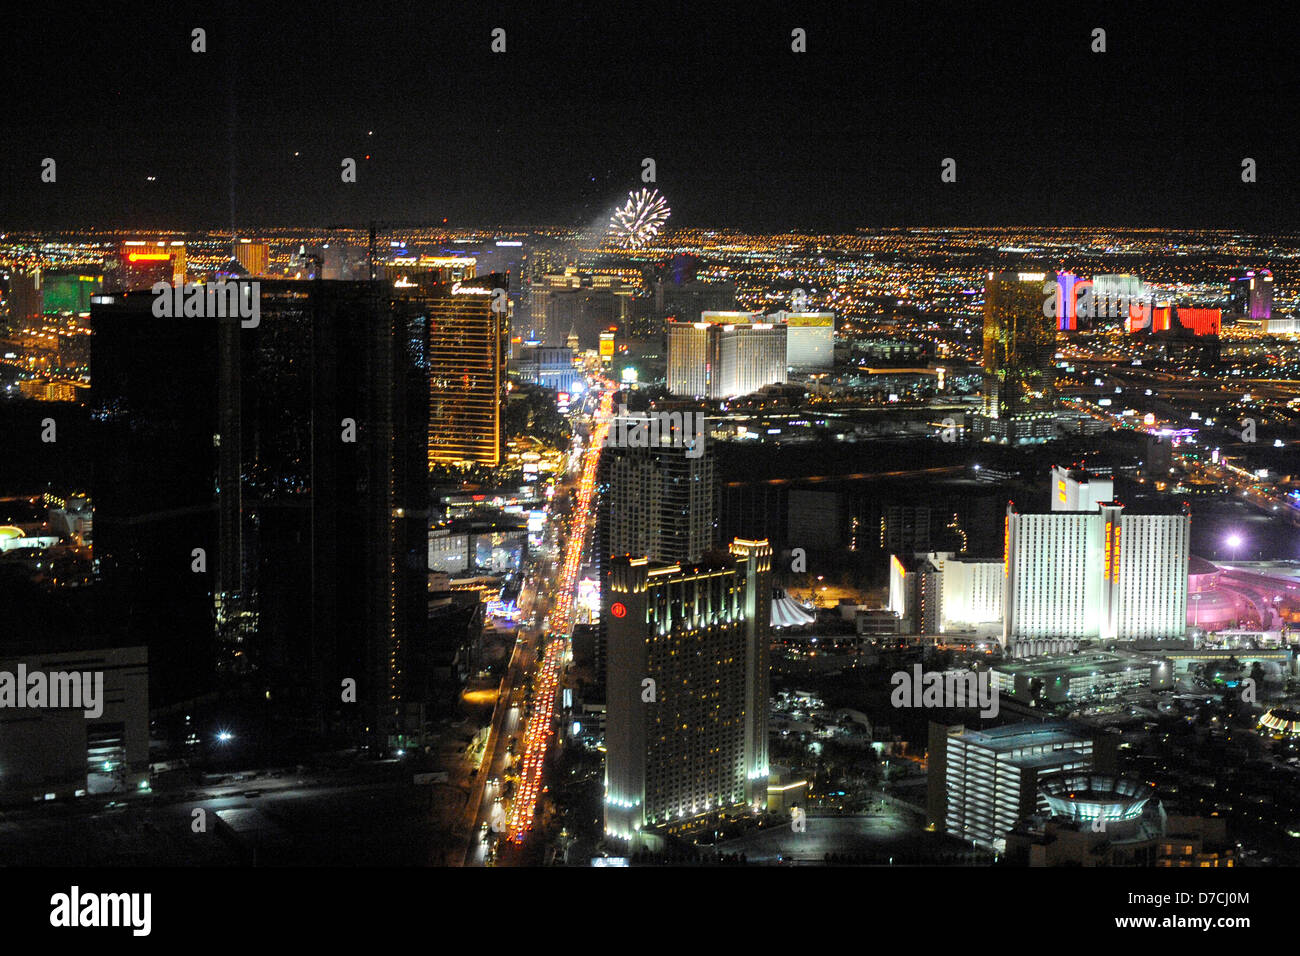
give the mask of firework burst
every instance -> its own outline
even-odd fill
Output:
[[[664,199],[656,191],[643,188],[638,192],[630,192],[626,204],[613,215],[609,223],[610,236],[618,244],[625,248],[634,249],[644,247],[658,235],[671,212]]]

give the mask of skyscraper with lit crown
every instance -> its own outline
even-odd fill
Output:
[[[696,564],[654,562],[644,557],[613,560],[601,615],[609,621],[609,669],[605,815],[607,834],[639,843],[652,831],[673,835],[758,810],[766,804],[768,778],[767,730],[769,685],[769,635],[771,549],[767,542],[735,539],[728,553],[713,552]]]

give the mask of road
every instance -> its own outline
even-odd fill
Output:
[[[467,805],[465,865],[491,865],[499,856],[491,850],[507,844],[518,848],[531,828],[543,788],[542,770],[554,729],[554,712],[561,674],[568,655],[578,575],[594,524],[596,470],[609,423],[613,392],[611,384],[605,383],[589,441],[583,446],[567,532],[557,536],[563,558],[557,571],[543,562],[534,568],[520,598],[521,623],[506,674],[501,683],[482,763]],[[515,756],[522,757],[509,799],[504,793]],[[543,620],[547,616],[548,629],[529,626],[527,622]],[[538,659],[539,642],[546,641],[542,657]],[[531,696],[525,701],[522,697],[531,684]],[[566,484],[561,482],[555,499]]]
[[[613,391],[607,388],[601,399],[589,442],[584,450],[578,487],[558,578],[544,656],[534,682],[531,710],[524,736],[524,752],[521,771],[509,814],[507,839],[519,845],[531,829],[542,789],[542,775],[545,756],[554,732],[554,711],[562,669],[568,656],[579,573],[594,525],[595,496],[599,456],[609,429]]]

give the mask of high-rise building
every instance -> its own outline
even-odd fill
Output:
[[[667,327],[668,357],[666,378],[669,392],[675,395],[685,395],[712,398],[717,392],[716,380],[720,375],[721,360],[720,351],[720,328],[705,322],[668,322]]]
[[[565,346],[571,333],[578,337],[578,348],[584,350],[598,350],[601,333],[613,327],[623,330],[632,314],[635,288],[616,276],[582,273],[570,267],[564,273],[540,276],[531,284],[529,296],[533,328],[539,330],[547,346]]]
[[[1210,374],[1218,366],[1220,353],[1219,333],[1221,325],[1221,309],[1212,309],[1179,307],[1163,300],[1133,312],[1127,320],[1127,330],[1136,333],[1149,333],[1148,346],[1155,355],[1184,367],[1191,366]]]
[[[790,368],[798,370],[825,369],[832,367],[834,356],[834,312],[796,312],[778,311],[768,317],[775,324],[785,323],[787,330],[787,363]]]
[[[934,829],[998,852],[1005,849],[1007,833],[1025,816],[1050,809],[1041,782],[1063,772],[1095,770],[1095,745],[1087,731],[1064,722],[1014,724],[981,731],[931,722],[929,736],[927,817]]]
[[[1173,514],[1133,514],[1117,502],[1107,502],[1089,510],[1020,514],[1012,503],[1007,509],[1005,535],[1004,647],[1021,640],[1094,640],[1182,640],[1186,627],[1190,518],[1185,506]]]
[[[618,447],[607,443],[601,454],[598,473],[599,499],[596,528],[597,555],[601,567],[603,588],[607,593],[613,557],[646,557],[659,562],[688,564],[699,560],[715,546],[715,488],[714,458],[706,449],[693,458],[679,441],[670,444],[662,443],[657,447]],[[602,617],[596,639],[596,684],[603,686],[606,678],[607,654],[607,621]]]
[[[761,317],[753,313],[705,312],[701,322],[689,323],[672,321],[668,323],[668,351],[667,386],[672,395],[712,399],[726,399],[753,393],[764,386],[788,381],[787,356],[787,329],[784,323],[756,321]]]
[[[275,718],[308,732],[334,732],[383,744],[419,731],[410,726],[428,697],[411,662],[427,632],[427,368],[424,351],[430,302],[373,283],[261,282],[260,322],[246,329],[236,318],[155,318],[148,293],[103,296],[92,312],[92,418],[98,433],[95,461],[96,552],[107,588],[103,624],[148,644],[156,700],[166,704],[225,686],[266,693]],[[339,689],[346,678],[356,680],[356,706],[341,703]]]
[[[747,324],[723,325],[721,339],[721,375],[718,398],[729,398],[751,394],[769,384],[782,384],[788,381],[787,344],[787,328],[784,323],[753,322]]]
[[[938,634],[942,627],[942,588],[943,574],[927,555],[895,555],[891,556],[890,567],[888,608],[900,618],[900,634]]]
[[[1146,330],[1153,333],[1170,331],[1174,324],[1174,306],[1167,300],[1153,302],[1150,323]]]
[[[504,456],[503,411],[506,385],[505,350],[508,338],[508,317],[502,309],[506,297],[493,290],[504,290],[508,281],[505,275],[495,274],[429,287],[427,360],[429,372],[430,402],[428,425],[428,460],[430,465],[480,465],[497,468]]]
[[[973,417],[972,432],[979,437],[1006,443],[1042,440],[1054,436],[1056,318],[1046,314],[1045,305],[1057,276],[1050,272],[989,272],[985,285],[983,336],[983,406],[981,412]]]
[[[1003,586],[1002,561],[992,558],[959,558],[949,553],[939,552],[929,555],[942,574],[942,585],[940,595],[942,614],[942,630],[947,633],[969,630],[1000,628],[1003,614]]]
[[[397,288],[409,288],[416,287],[428,289],[441,285],[475,278],[477,274],[477,258],[465,256],[393,256],[387,262],[376,264],[376,278],[393,282]]]
[[[269,245],[264,242],[257,242],[247,239],[240,239],[234,243],[234,258],[241,265],[248,275],[256,277],[265,275],[268,269],[269,261]]]
[[[1129,274],[1101,274],[1093,277],[1091,289],[1091,300],[1086,309],[1088,322],[1094,328],[1118,326],[1128,332],[1132,315],[1138,310],[1147,297],[1146,288],[1140,277]]]
[[[35,319],[42,315],[61,315],[84,316],[89,314],[92,297],[100,294],[103,290],[103,277],[99,274],[69,271],[49,271],[37,269],[30,276],[16,275],[12,281],[14,291],[34,289],[37,312],[28,316]]]
[[[546,347],[534,342],[529,342],[515,348],[511,363],[521,381],[536,384],[562,392],[571,392],[582,379],[582,372],[575,364],[575,357],[572,349],[557,347]]]
[[[1217,336],[1221,330],[1221,310],[1206,308],[1190,308],[1178,307],[1177,312],[1177,317],[1180,327],[1196,336]]]
[[[1252,319],[1269,319],[1272,313],[1273,293],[1273,276],[1269,269],[1247,271],[1243,276],[1230,278],[1229,282],[1228,303],[1229,310],[1236,316]]]
[[[105,292],[116,292],[148,289],[160,281],[179,286],[186,282],[187,263],[185,242],[178,240],[129,240],[122,243],[116,255],[109,257],[105,264]]]
[[[19,271],[12,273],[9,282],[7,304],[9,318],[20,326],[30,322],[39,322],[44,312],[43,274],[41,269],[37,268],[28,273]]]
[[[645,557],[664,562],[691,562],[699,559],[714,546],[715,481],[713,456],[706,450],[693,458],[674,438],[674,444],[661,443],[658,447],[604,447],[599,467],[600,505],[598,528],[602,557],[619,555]],[[628,419],[644,418],[633,414]]]
[[[769,685],[770,546],[766,542],[735,540],[727,554],[713,553],[697,564],[665,564],[643,557],[615,559],[610,570],[610,586],[602,598],[602,619],[607,621],[610,660],[607,705],[605,832],[633,842],[653,829],[672,834],[729,816],[746,815],[766,805],[768,780],[767,729]]]
[[[1074,331],[1078,329],[1077,301],[1078,291],[1076,287],[1080,281],[1080,277],[1072,273],[1064,272],[1057,275],[1056,279],[1058,286],[1057,325],[1058,331]]]
[[[217,683],[212,573],[218,549],[216,501],[218,436],[218,337],[214,323],[195,318],[161,319],[152,315],[153,295],[142,293],[98,296],[91,307],[91,496],[94,512],[94,555],[100,571],[97,629],[108,642],[148,646],[151,703],[159,707],[210,693]]]
[[[972,631],[990,632],[1001,627],[1003,588],[1002,562],[994,558],[957,557],[953,552],[927,552],[890,555],[889,607],[898,617],[900,634],[932,634]]]

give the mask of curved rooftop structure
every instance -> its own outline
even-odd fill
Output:
[[[1259,726],[1275,734],[1291,736],[1300,735],[1300,712],[1279,706],[1271,709],[1260,718]]]
[[[1133,779],[1095,774],[1067,774],[1045,780],[1041,786],[1041,791],[1054,816],[1062,816],[1081,823],[1089,823],[1098,819],[1107,821],[1134,820],[1140,817],[1154,794],[1154,789],[1149,785]]]

